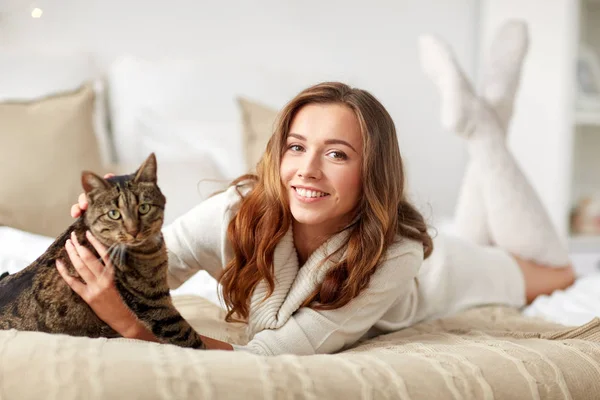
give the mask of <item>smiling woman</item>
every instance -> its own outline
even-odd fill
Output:
[[[302,263],[328,237],[342,230],[352,222],[356,214],[362,193],[361,177],[362,161],[362,136],[358,119],[350,107],[342,104],[311,104],[300,109],[293,120],[287,139],[287,145],[281,161],[280,171],[283,185],[288,189],[290,198],[290,210],[293,217],[293,226],[297,251]]]
[[[252,189],[244,196],[239,210],[229,225],[228,233],[235,256],[227,265],[220,279],[223,289],[223,297],[229,308],[228,318],[235,316],[245,319],[251,314],[251,304],[261,295],[269,295],[278,291],[274,281],[278,266],[277,255],[281,241],[291,236],[294,253],[300,266],[316,262],[329,264],[319,271],[319,284],[304,289],[298,304],[314,310],[335,310],[349,303],[363,292],[385,256],[404,255],[409,266],[401,272],[409,274],[417,271],[422,259],[431,253],[432,243],[423,218],[404,196],[404,172],[393,121],[381,103],[368,92],[336,82],[326,82],[306,89],[289,102],[279,114],[274,133],[259,164],[257,177],[242,177],[238,181],[241,185],[250,178]],[[399,278],[397,284],[411,286],[410,279]],[[401,236],[403,244],[386,254]],[[414,288],[399,291],[402,296],[410,296]]]

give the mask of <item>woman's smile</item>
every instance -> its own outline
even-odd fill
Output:
[[[291,186],[295,198],[304,203],[311,204],[311,203],[320,202],[326,199],[330,196],[328,193],[313,189],[309,189],[297,186]]]

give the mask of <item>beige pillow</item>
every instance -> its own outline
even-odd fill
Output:
[[[82,191],[80,178],[82,170],[89,170],[99,173],[103,172],[101,163],[100,152],[93,128],[94,92],[92,87],[86,85],[75,91],[32,101],[0,103],[0,224],[35,233],[55,237],[75,221],[70,216],[70,207],[77,199],[78,194]]]
[[[256,166],[263,154],[274,129],[274,125],[278,111],[272,108],[251,100],[240,97],[237,100],[242,115],[243,129],[243,142],[247,161],[248,171],[254,172]]]

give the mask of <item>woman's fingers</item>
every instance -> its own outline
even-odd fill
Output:
[[[112,285],[114,282],[114,267],[110,259],[110,255],[108,249],[101,243],[98,240],[90,231],[86,231],[86,236],[87,238],[100,256],[104,263],[104,267],[100,274],[97,274],[97,278],[100,280],[103,285]]]
[[[103,273],[104,267],[103,263],[90,250],[85,247],[80,245],[74,232],[71,232],[71,240],[79,256],[82,261],[92,273],[97,278]]]
[[[58,271],[61,276],[70,287],[75,292],[83,299],[86,292],[86,285],[81,282],[74,277],[68,274],[67,270],[64,264],[60,260],[56,260],[56,266]]]
[[[81,193],[78,198],[78,204],[81,210],[86,210],[88,207],[88,202],[87,197],[85,193]]]
[[[103,261],[106,267],[112,269],[112,265],[109,253],[107,248],[101,243],[98,240],[90,231],[86,231],[86,237],[98,253]]]
[[[81,217],[81,210],[78,204],[75,204],[71,207],[70,214],[73,218],[78,218],[80,215]]]
[[[81,216],[88,206],[87,198],[85,194],[86,193],[81,193],[78,198],[78,202],[71,207],[71,209],[70,213],[73,218],[77,218]]]
[[[116,175],[112,173],[108,173],[104,175],[104,179],[107,179],[115,176]]]
[[[94,282],[96,278],[94,274],[90,270],[83,261],[77,251],[71,239],[68,239],[65,248],[73,266],[78,273],[86,283]]]

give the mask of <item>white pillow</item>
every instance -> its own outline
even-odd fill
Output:
[[[107,164],[113,160],[112,147],[107,127],[105,84],[100,77],[100,71],[89,53],[74,51],[53,52],[38,50],[16,49],[4,49],[0,54],[0,101],[24,101],[37,99],[77,89],[84,83],[93,81],[95,93],[94,129],[100,148],[103,163]]]
[[[111,119],[111,124],[118,162],[130,162],[138,155],[133,155],[138,142],[136,130],[137,120],[143,110],[154,110],[162,114],[190,120],[234,122],[238,120],[236,113],[234,96],[223,88],[217,88],[219,84],[215,79],[215,71],[209,71],[190,61],[167,60],[157,61],[148,61],[130,57],[126,57],[113,62],[108,72]]]
[[[165,225],[170,223],[216,192],[227,188],[229,181],[223,178],[217,168],[211,157],[199,157],[197,161],[166,162],[157,157],[158,167],[158,184],[167,199],[165,211]]]
[[[211,158],[217,166],[222,178],[233,179],[245,173],[247,169],[245,155],[242,144],[242,128],[238,122],[221,122],[189,120],[162,116],[149,110],[144,110],[138,115],[135,131],[135,138],[137,151],[136,162],[141,162],[153,151],[160,161],[196,161],[206,157]]]

